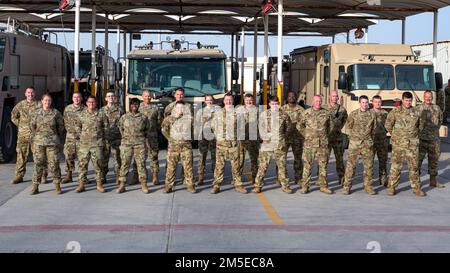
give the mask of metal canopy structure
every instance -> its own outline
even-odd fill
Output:
[[[231,34],[241,31],[242,26],[253,27],[253,21],[256,15],[261,19],[262,0],[248,0],[244,1],[230,0],[151,0],[127,0],[123,1],[109,0],[81,0],[80,31],[91,32],[92,6],[97,6],[97,22],[105,22],[107,17],[110,25],[119,25],[121,29],[127,32],[154,31],[168,31],[187,34],[202,31],[213,31],[224,34]],[[432,12],[450,4],[450,0],[421,0],[417,1],[399,0],[340,0],[336,1],[284,0],[283,5],[284,11],[283,30],[284,34],[295,33],[313,32],[319,35],[329,36],[359,27],[364,28],[374,23],[367,19],[379,19],[402,20],[409,16],[424,12]],[[5,21],[10,16],[38,28],[67,28],[74,29],[75,18],[74,10],[59,12],[57,0],[2,0],[0,6],[0,21]],[[269,24],[269,32],[276,33],[277,29],[276,24]],[[263,31],[263,23],[258,23],[258,31]]]

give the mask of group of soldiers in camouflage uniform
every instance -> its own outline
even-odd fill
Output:
[[[379,162],[379,183],[387,187],[389,195],[394,195],[399,182],[403,160],[408,162],[410,184],[416,196],[424,196],[419,179],[420,168],[427,153],[431,187],[444,187],[436,180],[440,153],[439,128],[443,121],[443,114],[440,108],[432,103],[433,95],[431,91],[424,92],[424,103],[412,108],[412,94],[406,91],[402,96],[402,105],[392,110],[389,114],[381,108],[382,98],[377,95],[372,98],[373,109],[369,109],[369,97],[359,96],[360,108],[349,114],[339,102],[337,91],[330,92],[329,104],[323,106],[321,96],[314,96],[311,108],[306,110],[298,105],[295,92],[287,92],[287,104],[280,108],[278,98],[274,96],[269,99],[269,109],[259,113],[251,94],[245,94],[243,105],[234,108],[232,95],[227,93],[223,99],[224,108],[215,105],[213,96],[205,95],[205,107],[194,115],[192,106],[184,100],[184,88],[175,89],[175,100],[165,108],[163,119],[156,105],[151,104],[151,93],[144,90],[142,103],[136,98],[130,100],[130,111],[126,114],[117,106],[114,91],[108,92],[106,97],[107,105],[97,111],[95,97],[89,97],[85,107],[81,103],[81,96],[77,92],[72,96],[73,104],[66,107],[63,117],[57,110],[51,108],[51,97],[45,94],[39,102],[35,101],[33,87],[25,90],[26,100],[17,104],[13,111],[13,121],[19,128],[15,184],[23,181],[26,160],[30,149],[34,155],[33,189],[30,194],[36,194],[40,183],[46,180],[48,168],[52,174],[57,194],[61,193],[61,183],[71,182],[75,166],[75,159],[78,158],[79,172],[77,192],[85,191],[88,162],[92,160],[96,175],[97,190],[104,193],[109,157],[113,158],[118,193],[124,192],[130,166],[134,165],[134,179],[140,182],[142,192],[148,193],[146,159],[150,156],[153,185],[158,185],[158,132],[161,131],[168,141],[166,172],[164,193],[173,192],[177,164],[181,162],[183,180],[189,192],[195,193],[192,144],[194,139],[199,140],[198,186],[204,184],[208,151],[211,155],[211,164],[214,177],[211,193],[218,194],[224,178],[225,160],[231,161],[232,182],[237,192],[248,193],[242,182],[244,172],[245,152],[249,153],[251,165],[250,181],[255,193],[260,193],[264,185],[264,177],[272,158],[277,166],[277,181],[284,193],[292,193],[286,165],[287,153],[291,147],[294,157],[295,183],[301,187],[300,192],[304,194],[309,193],[313,162],[318,159],[318,185],[321,192],[328,194],[334,193],[328,188],[327,167],[332,149],[336,159],[336,172],[344,194],[350,194],[355,170],[360,155],[362,157],[364,168],[364,190],[371,195],[375,194],[372,183],[374,158],[376,154]],[[59,148],[65,130],[66,134],[64,149],[66,165],[66,177],[62,180],[58,162]],[[342,129],[346,124],[349,134],[348,159],[346,167],[343,160],[345,139]],[[392,151],[391,172],[388,180],[387,167],[389,139],[387,133],[391,135]]]

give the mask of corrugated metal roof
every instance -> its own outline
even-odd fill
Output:
[[[245,1],[229,0],[127,0],[123,1],[111,0],[82,0],[81,31],[90,31],[91,25],[91,13],[90,8],[96,4],[98,14],[109,14],[109,21],[111,25],[118,25],[123,29],[129,32],[137,32],[145,30],[165,30],[186,33],[197,30],[212,31],[218,31],[228,34],[240,31],[244,24],[253,30],[253,17],[260,15],[262,0],[249,0]],[[324,35],[332,35],[348,31],[357,27],[366,27],[374,23],[368,19],[402,19],[409,16],[424,12],[434,11],[450,4],[450,0],[421,0],[417,1],[407,0],[338,0],[334,1],[284,0],[284,7],[286,14],[284,18],[284,25],[285,33],[314,32]],[[74,11],[64,11],[60,13],[57,0],[2,0],[0,6],[0,21],[5,21],[10,16],[36,27],[49,28],[74,28]],[[270,31],[276,33],[276,18],[271,16]],[[97,19],[99,29],[106,18],[98,15]],[[263,24],[259,22],[259,30],[263,31]],[[314,17],[322,19],[313,21]]]

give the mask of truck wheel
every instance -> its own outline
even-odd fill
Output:
[[[1,124],[0,145],[2,149],[2,154],[4,162],[10,162],[13,158],[15,153],[17,138],[17,129],[15,125],[11,122],[11,117],[12,107],[6,106],[3,113],[3,119]]]

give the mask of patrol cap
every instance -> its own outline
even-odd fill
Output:
[[[138,98],[133,98],[131,99],[130,100],[130,105],[135,104],[139,105],[141,102]]]

